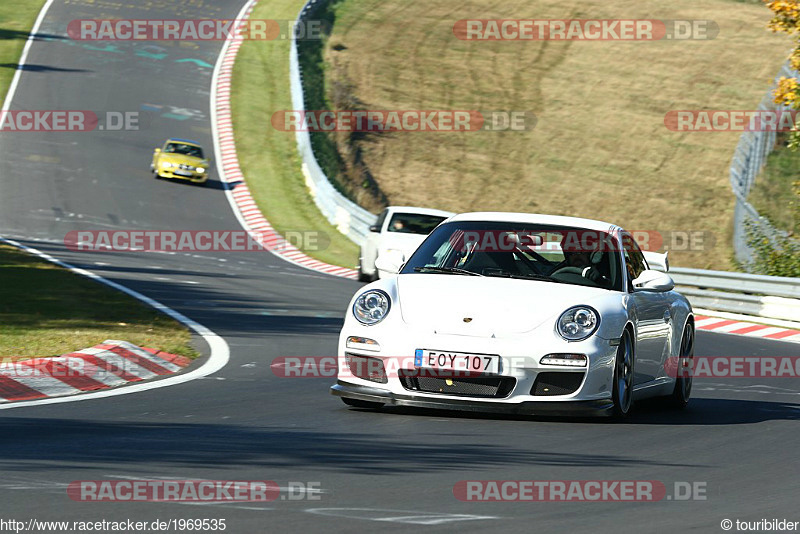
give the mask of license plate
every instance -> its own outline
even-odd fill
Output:
[[[480,374],[499,374],[500,364],[500,357],[496,355],[487,355],[440,351],[424,349],[417,349],[415,352],[415,367],[419,368],[461,372],[471,375]]]
[[[173,172],[176,175],[186,177],[192,177],[192,173],[187,171],[179,170],[177,170]]]

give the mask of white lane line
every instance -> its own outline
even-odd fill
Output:
[[[318,515],[375,521],[425,525],[436,525],[454,522],[499,519],[495,516],[485,516],[466,514],[430,513],[417,511],[364,508],[316,508],[304,510],[307,512]]]
[[[152,382],[138,383],[119,388],[64,397],[57,397],[31,401],[23,401],[5,404],[0,404],[0,409],[11,409],[32,406],[82,401],[123,395],[186,383],[212,374],[220,370],[228,363],[230,356],[229,346],[224,339],[206,327],[175,310],[151,298],[87,270],[70,265],[36,249],[21,244],[17,242],[0,237],[0,241],[24,250],[50,262],[113,288],[133,297],[180,322],[201,336],[210,347],[211,355],[201,367],[184,374],[180,374]]]

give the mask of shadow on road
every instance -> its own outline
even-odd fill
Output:
[[[322,431],[294,431],[283,428],[263,428],[216,424],[98,422],[85,420],[22,418],[7,418],[0,423],[0,465],[4,472],[25,470],[44,465],[58,465],[68,470],[72,468],[84,470],[92,466],[100,472],[112,464],[119,468],[140,465],[224,467],[242,466],[271,468],[300,466],[309,469],[381,474],[462,470],[465,466],[480,465],[484,468],[497,465],[602,466],[624,466],[641,465],[664,466],[686,465],[658,459],[646,459],[620,453],[569,453],[547,447],[543,450],[531,450],[527,447],[504,444],[476,444],[462,439],[457,447],[445,440],[437,444],[381,437],[379,433],[338,433]]]
[[[20,65],[16,63],[0,63],[0,68],[7,68],[29,72],[92,72],[85,69],[75,69],[56,67],[46,65],[34,64],[30,64]]]
[[[777,420],[800,420],[800,404],[727,399],[713,399],[701,398],[691,400],[688,407],[683,411],[667,408],[653,400],[640,401],[635,406],[635,410],[628,419],[621,421],[606,417],[589,418],[583,417],[542,417],[522,415],[489,414],[397,407],[386,407],[381,410],[387,414],[436,417],[522,421],[531,423],[540,422],[605,425],[611,424],[640,425],[710,426],[721,425],[751,424]]]
[[[0,28],[0,40],[27,40],[30,34],[28,31],[24,31]],[[67,37],[51,34],[38,33],[33,35],[34,41],[63,39],[67,39]]]

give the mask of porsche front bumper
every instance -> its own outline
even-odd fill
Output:
[[[450,399],[425,397],[413,395],[400,394],[374,387],[346,383],[339,380],[331,389],[332,395],[352,399],[398,406],[474,412],[554,416],[599,416],[612,414],[613,404],[611,399],[554,402],[544,401],[526,401],[515,403],[478,402],[464,399]]]

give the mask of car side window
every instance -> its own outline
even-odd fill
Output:
[[[634,239],[629,234],[625,233],[622,237],[624,254],[626,266],[628,273],[629,280],[632,281],[640,276],[643,271],[647,269],[646,261],[643,254]]]
[[[389,211],[390,210],[386,209],[381,212],[376,221],[375,224],[379,229],[379,231],[381,230]]]

